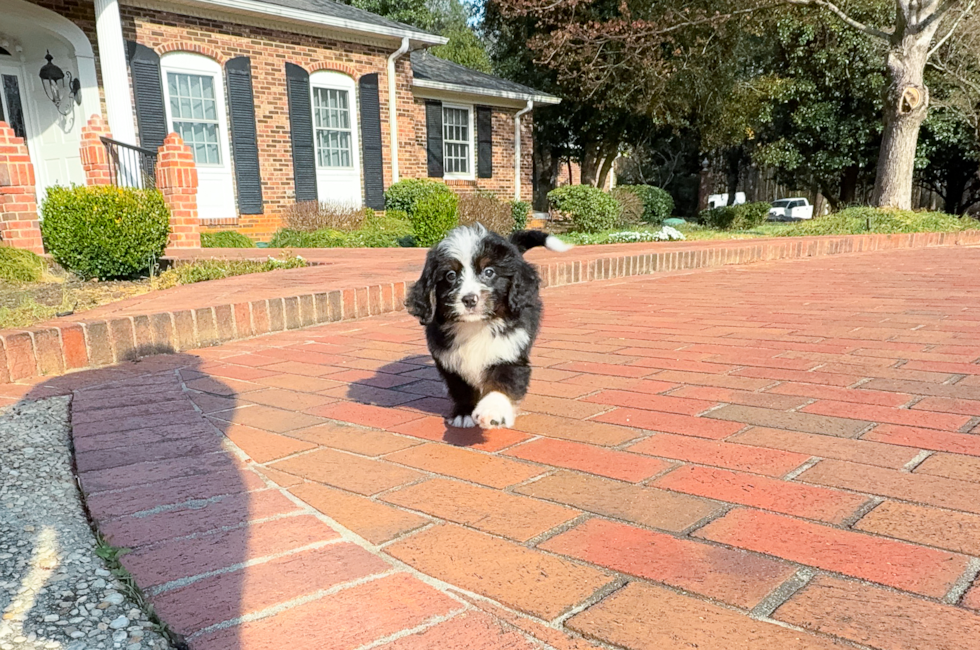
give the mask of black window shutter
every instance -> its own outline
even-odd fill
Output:
[[[316,170],[309,75],[302,67],[287,62],[285,66],[287,85],[295,194],[295,201],[314,201],[318,200],[316,181]]]
[[[478,153],[477,174],[479,178],[492,178],[492,157],[493,153],[492,146],[492,108],[484,106],[476,106],[476,113],[477,143],[478,144],[477,155]]]
[[[359,81],[360,123],[361,129],[362,163],[364,182],[365,203],[367,207],[377,210],[384,210],[384,187],[379,90],[377,73],[363,75]]]
[[[442,178],[444,174],[443,153],[443,133],[442,102],[428,100],[425,102],[426,112],[427,144],[427,160],[428,176]]]
[[[127,46],[140,142],[141,147],[155,150],[160,147],[169,131],[166,118],[160,63],[160,58],[151,48],[128,40]]]
[[[263,200],[259,161],[250,59],[244,56],[229,60],[225,65],[228,91],[228,102],[231,125],[231,141],[237,189],[238,209],[241,214],[263,214]]]

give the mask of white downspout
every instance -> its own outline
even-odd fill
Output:
[[[395,62],[409,50],[410,42],[409,37],[403,37],[400,48],[389,56],[387,60],[388,100],[390,136],[390,148],[392,179],[392,183],[399,182],[398,143],[397,114],[396,89]]]
[[[96,26],[99,56],[108,122],[113,138],[127,144],[135,145],[136,141],[132,103],[130,98],[129,79],[126,64],[126,53],[123,39],[119,5],[117,0],[95,0]]]
[[[521,201],[521,117],[533,109],[533,99],[528,99],[525,108],[517,112],[514,117],[514,127],[515,137],[514,148],[515,152],[514,167],[515,177],[514,200]]]

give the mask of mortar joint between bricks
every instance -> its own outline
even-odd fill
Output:
[[[629,580],[622,576],[617,576],[611,582],[599,588],[591,595],[581,602],[573,606],[551,621],[551,625],[561,629],[567,620],[598,603],[629,584]]]
[[[952,375],[946,380],[941,385],[955,385],[957,384],[968,376],[967,374],[956,374]]]
[[[864,504],[848,517],[841,521],[840,526],[845,529],[851,529],[858,522],[886,500],[882,497],[873,496]]]
[[[525,541],[522,546],[532,549],[550,539],[579,526],[595,516],[591,513],[586,511],[567,521],[557,525]]]
[[[962,426],[958,431],[962,433],[970,433],[974,427],[980,424],[980,417],[975,416],[970,418],[967,423]]]

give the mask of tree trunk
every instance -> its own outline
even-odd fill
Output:
[[[947,176],[944,200],[944,211],[948,214],[957,215],[963,213],[963,201],[965,189],[971,175],[960,172],[951,169]]]
[[[731,149],[726,157],[726,177],[728,198],[727,199],[727,205],[734,205],[736,197],[742,158],[742,148]]]
[[[859,168],[855,165],[845,169],[841,176],[840,185],[840,194],[839,203],[846,206],[855,202],[858,177],[859,173]]]
[[[884,127],[872,203],[879,207],[893,207],[906,210],[911,209],[914,165],[916,149],[920,127],[927,115],[929,99],[928,90],[923,80],[928,51],[939,21],[920,31],[911,30],[904,23],[899,10],[899,18],[886,59],[888,85],[885,91],[884,110]]]
[[[534,174],[535,181],[534,186],[532,204],[534,210],[546,212],[550,209],[547,194],[555,187],[561,160],[556,156],[551,148],[536,143],[533,150]]]
[[[603,153],[603,159],[600,167],[596,185],[599,189],[604,189],[607,181],[608,176],[618,155],[618,145],[611,145],[606,147]]]
[[[583,148],[580,164],[581,177],[580,182],[583,185],[588,185],[595,186],[596,179],[598,172],[600,149],[599,145],[590,145]]]

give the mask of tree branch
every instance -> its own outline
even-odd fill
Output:
[[[963,18],[970,13],[976,4],[976,0],[970,0],[968,6],[961,12],[945,35],[938,41],[934,47],[929,50],[926,56],[927,59],[931,57],[952,35],[956,30]]]
[[[955,5],[961,1],[959,0],[944,0],[944,2],[927,18],[918,25],[915,26],[917,31],[922,31],[928,28],[934,22],[941,19],[945,13]]]
[[[788,4],[811,6],[818,6],[826,9],[833,13],[846,24],[853,28],[866,34],[887,40],[890,40],[892,34],[888,32],[866,25],[852,18],[836,5],[828,0],[783,0]],[[958,0],[947,0],[947,2],[954,2]]]

